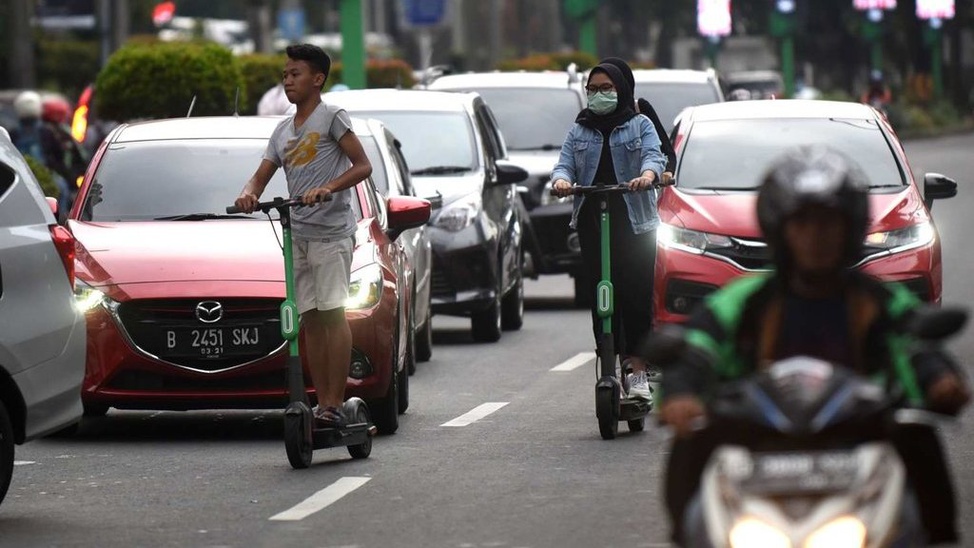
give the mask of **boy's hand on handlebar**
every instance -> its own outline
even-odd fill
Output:
[[[678,437],[685,438],[692,434],[695,419],[705,416],[705,409],[703,404],[696,396],[688,395],[679,395],[665,400],[659,412],[659,422],[670,426]]]
[[[332,192],[329,188],[322,186],[311,190],[304,193],[302,197],[302,202],[307,205],[312,205],[318,202],[322,202],[328,199]]]
[[[673,184],[674,176],[672,172],[668,171],[663,171],[661,178],[661,186],[668,186]]]
[[[651,173],[648,176],[640,175],[628,182],[628,188],[632,191],[640,191],[650,189],[655,179],[655,174]]]
[[[559,179],[554,182],[552,186],[552,193],[559,197],[564,197],[568,196],[572,194],[572,185],[570,182],[563,179]]]
[[[245,191],[241,193],[235,202],[235,206],[243,212],[248,214],[253,212],[259,199],[254,193]]]

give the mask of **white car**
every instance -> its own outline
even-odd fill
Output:
[[[0,502],[4,498],[12,477],[15,445],[70,427],[80,421],[82,414],[81,385],[85,370],[86,332],[84,318],[74,307],[74,280],[75,240],[68,230],[57,224],[53,206],[44,197],[39,185],[21,155],[12,144],[6,131],[0,128]]]

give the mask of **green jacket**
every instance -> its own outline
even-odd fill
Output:
[[[663,398],[692,393],[705,399],[715,384],[744,377],[773,360],[788,357],[775,355],[778,331],[785,299],[785,287],[774,272],[739,278],[707,297],[686,324],[687,348],[679,361],[665,367],[662,384]],[[868,276],[852,271],[843,297],[850,307],[849,340],[855,358],[852,364],[844,364],[880,382],[900,386],[911,405],[923,405],[928,386],[939,376],[953,367],[948,357],[938,350],[918,351],[913,339],[902,328],[922,302],[901,284],[881,283]]]

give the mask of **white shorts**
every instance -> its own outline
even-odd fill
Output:
[[[293,240],[293,262],[296,304],[300,313],[316,310],[326,311],[343,307],[348,295],[351,262],[354,238],[350,237],[339,241],[331,242]]]

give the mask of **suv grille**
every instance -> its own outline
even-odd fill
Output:
[[[280,329],[279,308],[281,299],[229,298],[225,299],[152,299],[131,301],[120,304],[117,313],[128,336],[143,351],[170,363],[201,371],[220,371],[262,358],[279,348],[284,342]]]

